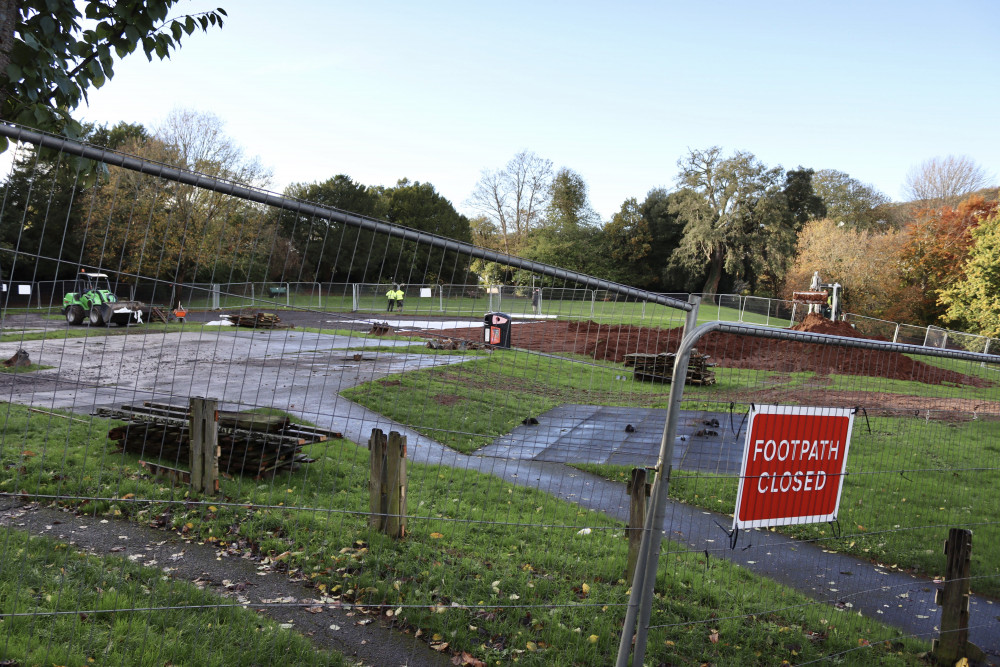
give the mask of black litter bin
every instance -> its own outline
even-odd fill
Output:
[[[511,319],[509,314],[498,312],[485,313],[484,320],[484,343],[504,348],[510,348]]]

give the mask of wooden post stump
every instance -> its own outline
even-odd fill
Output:
[[[972,537],[972,530],[952,528],[945,544],[945,552],[947,559],[944,588],[938,589],[935,600],[942,608],[939,639],[933,640],[932,651],[938,663],[945,665],[954,665],[964,657],[976,663],[985,660],[984,652],[968,640],[971,547]]]
[[[627,491],[630,497],[630,506],[629,521],[627,530],[628,546],[628,557],[625,575],[625,580],[631,582],[635,573],[642,537],[651,485],[648,481],[648,471],[644,468],[633,468],[627,486]]]
[[[193,397],[190,400],[190,448],[191,488],[196,492],[213,495],[219,492],[219,458],[221,454],[218,437],[218,400]]]
[[[400,538],[405,535],[407,506],[406,495],[407,477],[406,456],[407,458],[406,439],[397,432],[390,432],[388,439],[380,429],[373,429],[369,442],[370,455],[369,472],[370,511],[369,525],[395,538]]]

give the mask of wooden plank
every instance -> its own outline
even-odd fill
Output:
[[[406,439],[399,432],[391,431],[388,438],[386,453],[386,467],[387,499],[385,533],[393,538],[400,538],[405,537],[407,504],[406,496],[407,478],[407,467],[406,463],[407,451]]]
[[[369,484],[370,506],[369,525],[373,528],[381,530],[384,526],[385,510],[386,465],[385,465],[387,438],[380,429],[373,429],[368,445],[370,450],[369,469]]]
[[[191,470],[191,486],[197,492],[212,495],[218,491],[219,458],[221,453],[219,449],[217,411],[218,401],[214,399],[191,398],[190,456]]]

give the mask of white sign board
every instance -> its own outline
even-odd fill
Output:
[[[18,295],[31,295],[31,285],[18,285]]]
[[[428,298],[432,297],[432,288],[422,288],[424,287],[420,288],[420,297],[423,298]]]

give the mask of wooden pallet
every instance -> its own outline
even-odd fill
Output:
[[[221,317],[240,327],[259,329],[281,329],[294,328],[294,325],[283,323],[278,315],[272,313],[258,312],[253,314],[241,313],[237,315],[225,315]]]
[[[625,355],[623,362],[626,367],[632,367],[634,379],[640,381],[670,383],[672,379],[676,355],[672,353],[649,354],[644,352]],[[709,362],[710,356],[700,354],[693,349],[689,361],[685,384],[692,385],[711,385],[715,383],[714,365]]]
[[[219,468],[221,473],[231,475],[252,475],[258,478],[282,468],[315,461],[300,451],[303,446],[343,437],[341,433],[293,422],[287,417],[244,412],[219,411]],[[138,454],[145,459],[156,459],[161,467],[188,464],[190,446],[189,435],[189,407],[151,402],[146,402],[141,405],[124,405],[117,409],[98,409],[99,415],[127,421],[125,425],[110,429],[108,439],[118,442],[124,451]]]

